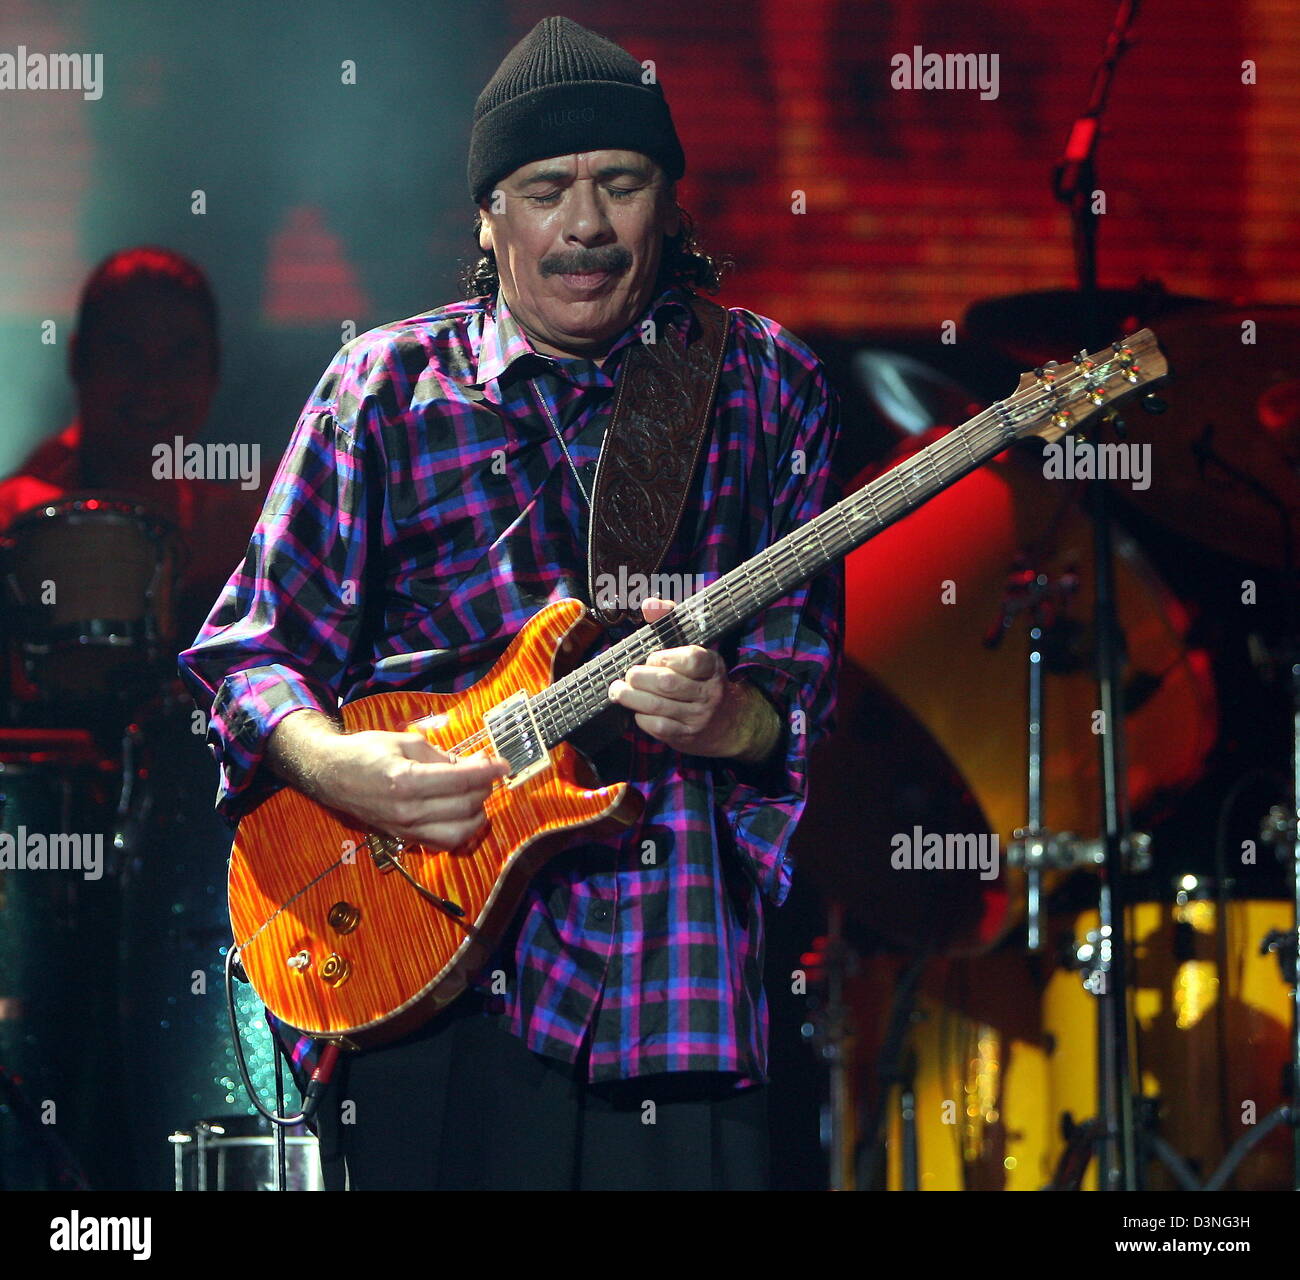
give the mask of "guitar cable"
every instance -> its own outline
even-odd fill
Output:
[[[235,1056],[244,1087],[253,1105],[264,1118],[275,1126],[292,1127],[304,1123],[313,1117],[332,1078],[340,1052],[340,1046],[337,1040],[327,1040],[303,1096],[303,1110],[294,1116],[281,1115],[264,1105],[257,1093],[250,1077],[242,1044],[234,996],[235,969],[239,962],[239,949],[232,941],[226,953],[225,970],[225,995]],[[268,1031],[272,1038],[273,1050],[278,1058],[282,1050],[269,1026]]]

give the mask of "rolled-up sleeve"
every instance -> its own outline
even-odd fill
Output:
[[[331,365],[298,421],[241,564],[229,580],[191,647],[178,656],[180,674],[198,703],[210,712],[207,739],[221,770],[216,809],[230,822],[280,783],[261,766],[271,734],[284,717],[305,707],[333,716],[338,712],[340,686],[362,619],[368,525],[365,466],[359,441],[364,439],[362,399],[338,394],[355,377],[345,348]]]
[[[762,611],[726,649],[732,678],[748,680],[769,698],[781,718],[781,737],[771,757],[757,769],[719,761],[714,797],[763,895],[778,906],[789,893],[792,869],[788,847],[809,795],[807,771],[810,748],[832,728],[842,632],[844,579],[842,562],[836,561],[813,580]],[[839,427],[839,402],[819,363],[782,400],[782,446],[774,475],[772,542],[801,527],[840,498],[830,465]]]

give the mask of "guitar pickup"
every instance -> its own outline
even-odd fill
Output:
[[[513,788],[549,765],[550,758],[544,737],[533,712],[530,697],[521,690],[484,714],[484,724],[492,743],[493,753],[511,766],[506,786]]]

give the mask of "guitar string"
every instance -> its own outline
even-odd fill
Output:
[[[1091,370],[1080,370],[1058,382],[1056,394],[1041,395],[1039,387],[1027,388],[1019,401],[1015,395],[990,407],[959,429],[956,440],[951,435],[918,454],[906,464],[879,478],[870,488],[880,485],[878,504],[874,493],[868,496],[872,510],[881,525],[916,503],[916,498],[934,496],[924,481],[909,489],[907,477],[919,471],[918,462],[924,457],[940,482],[940,490],[946,482],[938,470],[937,464],[964,449],[976,465],[971,439],[992,425],[1000,436],[1027,416],[1039,416],[1044,409],[1060,407],[1059,394],[1062,387],[1081,379],[1094,389],[1110,375],[1110,361]],[[570,673],[535,698],[534,712],[540,724],[545,718],[554,734],[558,726],[546,697],[564,694],[573,684],[588,684],[580,705],[580,716],[598,710],[605,697],[591,698],[597,681],[604,686],[626,668],[629,657],[647,644],[641,629],[577,672]],[[822,517],[833,517],[843,523],[848,520],[848,512],[839,509],[841,503],[805,526],[804,537],[796,535],[789,545],[770,558],[777,571],[791,567],[802,574],[798,549],[807,542],[806,532],[811,530],[825,553],[826,545],[817,526],[831,523]],[[843,550],[851,549],[861,530],[849,534],[845,525],[832,539],[833,550],[825,558],[832,559]],[[519,744],[528,733],[515,731],[502,735],[499,741],[507,750]],[[478,731],[452,750],[475,747],[488,736],[487,731]],[[761,599],[752,582],[747,580],[736,585],[748,588],[754,599],[743,607],[750,609],[762,607],[754,602]],[[695,600],[707,604],[707,589]],[[1013,430],[1005,443],[1009,444],[1019,434]],[[732,605],[731,588],[723,588]]]
[[[809,524],[786,545],[774,544],[764,569],[771,568],[778,579],[791,567],[800,575],[804,572],[802,551],[814,537],[828,561],[861,540],[861,529],[848,529],[849,512],[836,506]],[[629,655],[646,646],[646,638],[639,631],[583,668],[554,683],[538,700],[539,709],[549,713],[550,707],[544,698],[552,694],[552,701],[563,697],[575,685],[586,683],[589,687],[579,707],[582,712],[599,705],[590,701],[591,685],[605,685],[625,669]],[[905,513],[916,501],[918,495],[931,496],[931,484],[919,479],[921,467],[915,465],[904,474],[888,473],[874,484],[869,499],[878,523],[882,525],[899,512]],[[1001,444],[1002,423],[976,418],[966,425],[960,441],[947,440],[937,443],[933,452],[925,451],[924,456],[942,486],[945,482],[938,469],[939,463],[964,450],[976,464],[970,440],[993,426],[999,433],[994,445]],[[712,607],[707,589],[687,605],[685,619],[698,626],[701,621],[689,612]],[[755,608],[761,598],[751,578],[743,574],[736,584],[741,591],[747,590],[752,598],[742,606],[747,609]],[[735,604],[730,585],[714,592]],[[784,585],[769,592],[775,600],[785,589]],[[841,526],[837,533],[828,526],[837,521]]]
[[[557,697],[565,693],[574,684],[585,683],[589,686],[581,704],[581,711],[594,710],[600,704],[591,700],[591,686],[598,684],[607,687],[610,681],[626,670],[630,655],[646,648],[647,638],[642,633],[649,628],[642,628],[578,671],[562,677],[535,699],[534,712],[549,719],[549,704],[543,701],[547,693]],[[880,503],[872,502],[877,514],[881,506],[885,507],[885,517],[894,514],[897,498],[902,497],[901,509],[905,510],[917,491],[915,485],[910,488],[901,477],[887,473],[879,493]],[[800,556],[792,544],[771,557],[772,566],[779,571],[791,567],[802,573]],[[459,751],[478,746],[489,735],[481,729],[452,749]],[[944,441],[929,460],[933,464],[949,454],[960,452],[951,441]],[[505,747],[516,746],[526,734],[510,731],[499,738],[500,744]],[[836,543],[836,552],[832,552],[830,558],[834,558],[841,541],[846,548],[859,536],[855,533],[840,533]],[[972,428],[986,429],[992,423],[976,418],[966,425],[966,433],[975,434]],[[847,512],[832,510],[838,520],[847,519]],[[702,592],[694,603],[696,608],[706,593]],[[725,592],[730,596],[730,587]]]
[[[595,685],[607,686],[610,680],[626,669],[628,658],[627,649],[644,649],[648,641],[639,631],[582,670],[579,678],[590,686],[580,705],[580,711],[595,710],[604,699],[593,701],[591,694]],[[894,478],[887,487],[894,491],[887,495],[882,490],[880,504],[873,503],[873,509],[878,511],[880,505],[886,506],[886,516],[894,515],[896,498],[901,495],[904,500],[901,506],[905,510],[918,491],[914,486],[910,491],[904,479]],[[798,572],[802,572],[800,558],[794,548],[790,546],[772,558],[777,569],[792,567]],[[498,736],[499,747],[506,755],[527,736],[526,732],[512,731]],[[480,730],[456,745],[453,750],[460,751],[475,748],[490,736],[486,730]],[[542,694],[533,710],[540,722],[544,719],[551,722],[552,732],[556,728],[548,706],[540,701]],[[842,542],[847,549],[859,534],[842,532],[833,543],[835,550],[830,552],[829,558],[834,558],[839,549],[838,543]],[[563,693],[567,688],[566,677],[552,685],[547,692]],[[950,449],[937,451],[929,460],[933,464],[940,460],[939,455],[959,451]],[[837,513],[837,518],[845,519],[847,512]],[[985,428],[990,424],[979,424]],[[777,599],[781,591],[777,588]]]
[[[802,573],[797,549],[811,530],[821,543],[820,525],[849,519],[846,507],[865,495],[881,527],[900,512],[905,514],[918,496],[928,498],[947,484],[935,465],[965,450],[977,467],[1002,450],[996,449],[981,460],[973,458],[973,439],[991,426],[1007,448],[1019,434],[1007,430],[1060,405],[1060,392],[1074,382],[1082,381],[1091,389],[1103,388],[1112,371],[1113,359],[1088,370],[1078,368],[1053,385],[1053,392],[1043,394],[1039,385],[991,405],[958,429],[839,504],[822,513],[790,538],[789,543],[771,557],[776,575],[790,567]],[[576,684],[587,684],[580,703],[581,714],[597,710],[605,697],[591,698],[598,681],[605,687],[625,669],[627,660],[646,644],[643,627],[579,670],[566,675],[535,697],[534,714],[539,724],[544,715],[553,731],[559,726],[550,713],[549,695],[559,696]],[[932,493],[925,481],[909,490],[907,479],[924,457],[941,483]],[[458,754],[474,749],[491,736],[482,728],[449,749]],[[528,730],[511,730],[497,740],[506,753],[530,736]],[[848,551],[859,534],[846,532],[847,527],[836,536],[828,560],[840,555],[840,542]],[[736,585],[748,587],[755,600],[761,597],[747,578]],[[707,606],[708,587],[694,600]],[[730,601],[730,586],[716,593],[727,595]],[[508,785],[503,781],[493,784],[493,788]],[[710,585],[717,589],[723,578]]]
[[[857,497],[866,496],[880,528],[947,484],[937,465],[965,449],[974,467],[980,465],[1020,436],[1019,424],[1042,415],[1044,410],[1071,409],[1070,401],[1062,402],[1062,392],[1079,381],[1090,391],[1105,390],[1105,383],[1113,374],[1114,359],[1086,369],[1079,366],[1051,386],[1044,395],[1041,382],[989,407],[949,436],[886,475],[877,479]],[[828,542],[821,537],[825,529],[835,550],[827,554],[828,560],[862,542],[861,531],[847,531],[849,499],[812,520],[804,530],[781,541],[787,545],[769,559],[777,571],[792,567],[801,575],[800,552],[810,540],[806,535],[810,531],[825,553]],[[628,654],[636,651],[639,632],[588,665],[560,680],[539,697],[539,707],[549,712],[546,697],[552,694],[558,699],[583,682],[603,684],[616,677]],[[981,460],[974,456],[973,441],[991,425],[1004,438]],[[694,599],[708,609],[711,594],[725,595],[734,606],[729,584],[717,592],[721,579]],[[735,585],[748,590],[754,599],[743,607],[754,609],[761,598],[749,577],[743,573]],[[940,484],[937,490],[920,478],[920,459],[929,464]],[[582,702],[582,711],[595,709],[588,692]],[[838,534],[830,530],[834,521],[842,524]],[[771,599],[780,598],[780,589]]]

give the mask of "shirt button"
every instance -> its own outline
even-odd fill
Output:
[[[590,914],[592,920],[601,923],[608,921],[611,917],[612,913],[611,907],[607,904],[600,903],[592,908]]]

